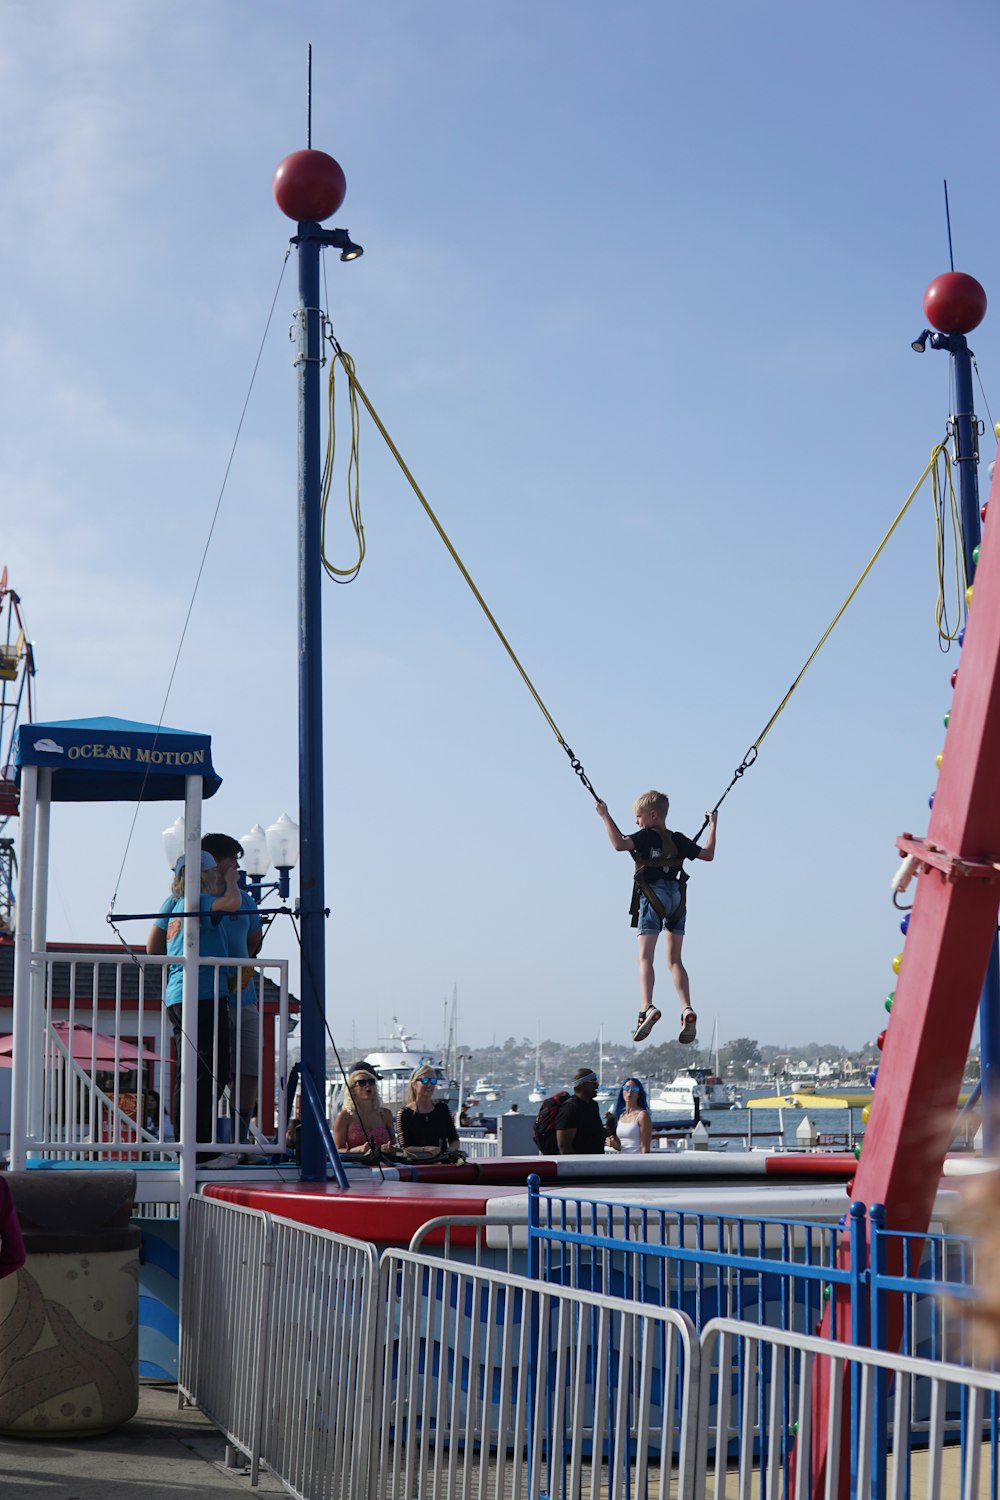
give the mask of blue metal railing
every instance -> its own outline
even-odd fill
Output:
[[[960,1312],[972,1296],[975,1244],[964,1236],[942,1233],[906,1234],[886,1229],[883,1206],[852,1203],[839,1225],[653,1208],[627,1202],[543,1196],[537,1177],[529,1180],[528,1272],[535,1278],[686,1312],[700,1332],[713,1317],[728,1317],[808,1335],[818,1331],[830,1306],[829,1333],[847,1327],[849,1343],[959,1364],[972,1363],[967,1324]],[[887,1371],[875,1378],[872,1447],[873,1500],[882,1500],[886,1456],[891,1444],[891,1377]],[[992,1396],[986,1402],[983,1436],[990,1446],[991,1493],[997,1495],[1000,1478],[1000,1403]],[[926,1396],[915,1388],[910,1395],[908,1442],[921,1443],[931,1418]],[[947,1400],[947,1426],[964,1444],[968,1392],[957,1389]],[[751,1382],[758,1429],[763,1434],[770,1379],[756,1374]],[[790,1368],[784,1365],[780,1397],[785,1414],[795,1409]],[[859,1417],[860,1371],[852,1370],[850,1396],[855,1431]],[[742,1404],[745,1371],[736,1370],[734,1398]]]
[[[537,1179],[529,1180],[528,1273],[537,1278],[687,1312],[700,1330],[711,1317],[724,1316],[812,1333],[831,1296],[850,1309],[852,1339],[861,1344],[868,1336],[867,1252],[864,1211],[851,1212],[844,1227],[802,1221],[657,1209],[631,1203],[542,1196]],[[851,1248],[850,1264],[838,1265],[837,1256],[846,1231]]]
[[[886,1229],[883,1206],[853,1204],[837,1226],[798,1220],[656,1208],[615,1200],[577,1199],[542,1195],[538,1178],[529,1178],[528,1221],[528,1264],[533,1277],[686,1311],[700,1329],[711,1316],[727,1316],[812,1333],[832,1297],[835,1310],[849,1309],[850,1342],[883,1348],[901,1317],[903,1353],[968,1363],[968,1338],[955,1307],[972,1296],[975,1246],[967,1237],[951,1233],[906,1234]],[[844,1264],[837,1264],[840,1251],[850,1249]]]

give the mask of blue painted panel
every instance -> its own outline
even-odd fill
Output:
[[[134,1220],[141,1232],[139,1288],[139,1378],[176,1380],[178,1375],[179,1317],[179,1223],[175,1220]]]

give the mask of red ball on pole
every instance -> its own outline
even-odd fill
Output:
[[[924,311],[929,323],[940,332],[966,334],[978,326],[984,318],[987,308],[987,298],[984,288],[974,277],[960,272],[947,272],[934,279],[925,292],[923,302]]]
[[[321,222],[335,214],[342,204],[346,195],[346,177],[338,162],[327,154],[319,150],[303,149],[290,154],[281,162],[274,175],[273,182],[274,197],[281,211],[293,220]]]

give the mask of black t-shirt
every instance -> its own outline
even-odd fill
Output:
[[[599,1107],[593,1100],[586,1100],[574,1094],[560,1106],[554,1122],[554,1130],[576,1129],[576,1134],[572,1147],[572,1154],[586,1154],[603,1153],[606,1135]]]
[[[659,858],[663,851],[662,837],[658,830],[650,828],[640,828],[630,834],[635,851],[642,858]],[[682,833],[668,830],[680,859],[694,860],[700,853],[700,846]],[[664,866],[646,866],[641,870],[642,878],[648,883],[658,880],[676,879],[676,872]]]
[[[402,1146],[438,1147],[444,1142],[454,1143],[459,1140],[451,1112],[444,1100],[438,1100],[429,1112],[423,1113],[414,1108],[403,1108],[400,1112],[398,1122],[398,1134]]]

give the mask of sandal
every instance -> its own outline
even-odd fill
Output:
[[[647,1038],[655,1025],[661,1017],[661,1012],[653,1006],[644,1011],[640,1011],[637,1024],[633,1033],[633,1041],[638,1042]]]
[[[681,1020],[681,1028],[678,1039],[680,1044],[688,1044],[695,1041],[697,1028],[697,1015],[692,1009],[686,1008],[682,1011]]]

